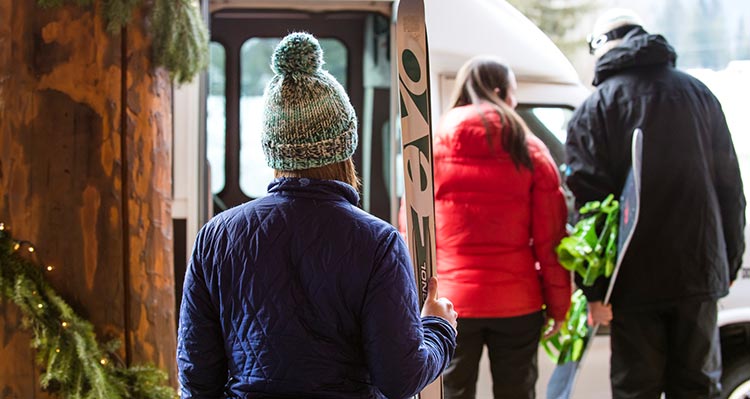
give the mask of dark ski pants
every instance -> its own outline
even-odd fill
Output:
[[[531,314],[507,318],[458,318],[458,327],[457,346],[454,356],[444,374],[444,387],[445,399],[460,399],[475,398],[479,363],[484,346],[487,345],[492,374],[494,398],[535,399],[535,384],[538,376],[537,361],[537,349],[544,320],[542,311]]]
[[[687,301],[656,310],[638,311],[626,311],[614,309],[611,331],[611,380],[613,399],[659,399],[663,391],[667,399],[709,399],[718,397],[720,391],[721,359],[719,336],[717,325],[717,304],[715,300],[703,301]]]

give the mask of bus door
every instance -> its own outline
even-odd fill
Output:
[[[391,72],[390,47],[390,20],[379,13],[364,11],[309,12],[293,10],[222,9],[212,12],[206,124],[206,155],[210,165],[209,186],[213,196],[213,214],[242,203],[266,195],[266,188],[273,178],[273,171],[266,164],[260,141],[263,109],[262,94],[273,73],[270,67],[272,52],[283,36],[295,31],[309,32],[318,38],[324,51],[324,66],[346,89],[358,117],[359,145],[354,155],[354,162],[363,181],[361,207],[385,220],[391,220],[390,182],[392,178],[392,138],[390,133],[391,109],[390,76]]]

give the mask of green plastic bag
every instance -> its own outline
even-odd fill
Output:
[[[611,194],[602,201],[587,202],[579,211],[583,218],[578,222],[569,236],[562,239],[556,250],[559,261],[563,267],[580,275],[584,286],[592,286],[599,276],[610,277],[613,273],[616,260],[619,213],[619,202]],[[571,361],[579,361],[586,342],[588,330],[587,317],[587,302],[582,290],[576,290],[571,297],[571,306],[568,311],[563,325],[558,333],[546,339],[542,337],[540,344],[555,364],[561,364]]]
[[[554,363],[561,364],[571,361],[579,361],[581,357],[583,349],[585,345],[588,332],[587,317],[587,301],[582,291],[578,290],[573,293],[571,300],[571,306],[566,314],[566,319],[558,333],[546,339],[542,338],[540,344]],[[551,326],[552,319],[549,326]]]
[[[575,225],[574,230],[569,236],[562,239],[556,250],[560,264],[568,270],[578,273],[583,279],[583,286],[591,286],[599,276],[610,277],[613,272],[616,259],[619,207],[619,203],[611,193],[604,201],[595,201],[586,203],[578,212],[582,215],[587,215]]]

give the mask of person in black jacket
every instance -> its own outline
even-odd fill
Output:
[[[619,197],[631,164],[631,141],[634,128],[643,130],[643,168],[640,219],[613,289],[610,308],[601,303],[609,281],[601,277],[592,287],[583,287],[595,322],[611,323],[611,385],[614,398],[659,398],[663,392],[670,398],[715,398],[720,392],[721,360],[717,322],[717,299],[726,295],[740,268],[744,249],[745,201],[738,163],[731,137],[720,103],[704,84],[675,68],[676,53],[663,36],[647,33],[633,11],[617,9],[608,11],[598,19],[589,43],[592,53],[598,57],[593,84],[598,88],[576,111],[569,125],[566,147],[569,172],[566,182],[575,195],[578,207],[589,201],[604,199],[610,192]]]

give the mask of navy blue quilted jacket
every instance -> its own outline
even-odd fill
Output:
[[[358,195],[351,186],[337,181],[283,178],[269,185],[269,196],[242,205],[222,213],[207,223],[199,232],[186,276],[180,314],[177,361],[183,398],[253,398],[257,397],[354,398],[402,398],[412,396],[439,375],[447,365],[455,347],[455,332],[446,320],[435,317],[421,318],[410,261],[404,242],[395,228],[357,208]]]

